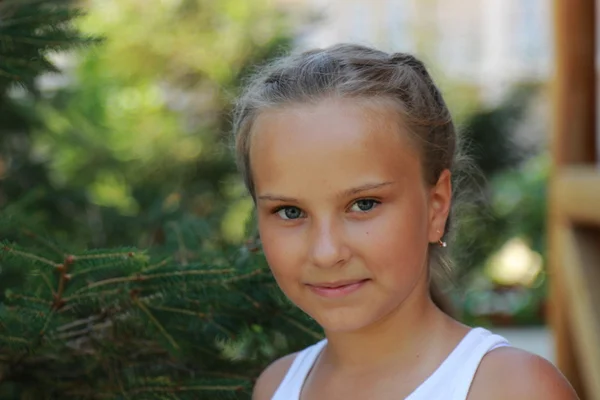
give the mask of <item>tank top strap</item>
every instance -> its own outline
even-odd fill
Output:
[[[272,398],[272,400],[298,400],[304,383],[317,358],[328,341],[324,339],[315,344],[306,348],[298,353],[289,369]]]
[[[452,400],[466,400],[476,373],[484,356],[496,348],[510,346],[509,342],[503,337],[492,333],[479,327],[477,330],[480,334],[477,343],[473,343],[474,345],[468,355],[463,361],[454,378],[455,385],[453,393]]]

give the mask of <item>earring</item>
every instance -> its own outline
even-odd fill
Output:
[[[439,246],[444,248],[447,247],[447,242],[443,241],[441,237],[437,242]],[[437,233],[441,233],[441,231],[439,230],[437,230]]]

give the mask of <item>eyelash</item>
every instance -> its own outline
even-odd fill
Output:
[[[350,208],[355,205],[359,202],[364,201],[368,201],[373,202],[373,206],[369,210],[361,211],[357,211],[357,213],[364,214],[368,213],[379,206],[382,202],[378,200],[373,198],[362,198],[356,200],[351,203]],[[272,210],[272,214],[276,214],[283,210],[291,208],[295,208],[303,212],[299,207],[293,206],[279,206]],[[297,218],[287,218],[289,219],[282,218],[283,220],[290,221],[301,218],[301,217]]]

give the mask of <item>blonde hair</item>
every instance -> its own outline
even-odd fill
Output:
[[[458,137],[449,109],[423,63],[413,56],[405,53],[391,54],[361,45],[341,44],[330,47],[294,54],[283,57],[260,69],[250,80],[237,102],[234,112],[233,130],[237,164],[250,195],[256,200],[250,162],[250,143],[252,128],[257,116],[263,111],[299,103],[315,103],[327,97],[352,98],[363,100],[387,100],[398,106],[399,120],[408,131],[420,151],[426,183],[435,185],[444,169],[455,171],[458,158]],[[431,245],[429,249],[430,267],[437,266],[437,272],[449,270],[450,261],[445,251],[437,245]],[[444,304],[434,280],[430,282],[432,298],[439,307],[450,313],[449,304]],[[449,217],[443,235],[447,237],[451,226]]]

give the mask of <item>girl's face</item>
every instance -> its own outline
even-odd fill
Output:
[[[424,184],[419,153],[399,126],[396,114],[390,110],[377,110],[355,100],[329,99],[314,105],[296,105],[263,113],[257,119],[252,134],[250,156],[257,201],[259,230],[265,254],[273,274],[282,290],[295,304],[312,317],[327,331],[351,331],[363,328],[392,314],[411,296],[427,296],[427,244],[439,240],[447,217],[451,195],[449,174],[446,170],[434,188]]]

